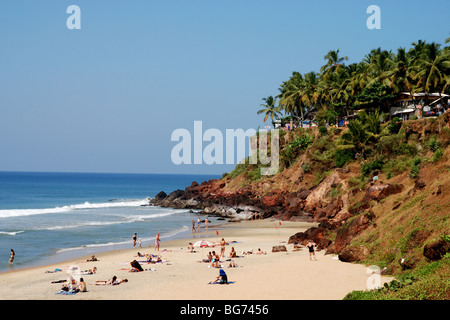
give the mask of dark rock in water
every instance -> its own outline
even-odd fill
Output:
[[[163,191],[159,192],[155,197],[156,200],[162,200],[166,198],[167,196],[167,194]]]
[[[173,200],[180,197],[184,194],[184,190],[177,189],[179,190],[176,190],[170,193],[168,197],[167,196],[167,200]]]
[[[446,253],[450,252],[450,242],[443,240],[445,239],[441,239],[435,242],[424,246],[423,255],[427,258],[433,261],[440,260]]]

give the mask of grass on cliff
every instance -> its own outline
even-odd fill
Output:
[[[236,186],[235,181],[239,181],[239,186],[251,186],[257,190],[259,184],[264,192],[276,191],[282,186],[290,191],[314,188],[338,168],[345,168],[348,172],[345,190],[338,185],[328,193],[328,201],[335,201],[341,197],[348,196],[348,208],[355,209],[355,214],[372,211],[376,218],[368,228],[352,239],[350,245],[362,245],[368,248],[370,253],[367,259],[360,262],[369,265],[376,265],[397,278],[393,284],[384,289],[371,292],[353,292],[345,299],[448,299],[450,271],[448,254],[442,261],[430,262],[423,255],[423,247],[450,233],[450,173],[450,131],[442,116],[434,119],[425,119],[405,122],[398,126],[398,121],[391,121],[381,125],[376,131],[372,132],[365,125],[363,119],[356,125],[350,128],[329,128],[325,130],[299,128],[293,132],[280,132],[280,169],[277,175],[270,177],[259,175],[261,164],[240,164],[231,173],[224,175],[227,184]],[[366,188],[375,176],[379,179],[375,182],[403,185],[402,193],[389,196],[377,202],[373,200],[362,206]],[[398,262],[403,259],[410,266],[407,270]],[[364,143],[360,143],[359,137],[364,137]]]
[[[448,276],[450,273],[450,254],[447,253],[445,257],[438,261],[432,262],[415,269],[411,272],[404,273],[394,280],[380,289],[361,291],[353,291],[345,296],[344,300],[450,300],[450,280]]]

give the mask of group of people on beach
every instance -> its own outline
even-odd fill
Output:
[[[201,231],[201,223],[202,221],[199,216],[197,219],[197,230],[195,226],[196,224],[195,220],[192,220],[192,233],[200,233]],[[207,216],[204,221],[205,223],[205,231],[208,231],[208,225],[210,221],[209,220]]]
[[[133,233],[135,234],[132,237],[133,244],[133,248],[137,246],[135,245],[138,244],[138,247],[141,248],[142,248],[142,240],[140,237],[138,240],[137,235],[137,233]],[[155,250],[158,251],[159,251],[160,245],[160,233],[157,233],[156,237],[155,238]]]

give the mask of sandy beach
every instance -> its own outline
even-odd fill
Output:
[[[194,238],[161,242],[160,253],[163,262],[153,264],[141,263],[145,272],[129,272],[131,260],[144,261],[136,253],[158,254],[153,247],[133,248],[130,240],[130,249],[114,251],[96,255],[98,261],[87,263],[88,256],[56,264],[7,272],[0,274],[0,299],[23,300],[180,300],[338,300],[353,290],[367,290],[366,282],[369,276],[365,266],[340,262],[335,255],[324,255],[323,251],[316,253],[317,261],[310,261],[307,248],[295,249],[293,244],[287,244],[289,237],[297,232],[304,231],[315,224],[300,222],[282,222],[271,220],[258,220],[230,224],[216,235],[216,230],[209,230],[207,240],[213,242],[220,241],[222,237],[228,242],[225,250],[226,258],[221,259],[221,264],[232,283],[227,285],[207,284],[218,276],[220,269],[208,267],[210,263],[198,262],[207,258],[208,251],[220,252],[220,246],[203,248],[196,248],[194,253],[187,252],[189,242],[201,241],[201,235],[196,234]],[[87,291],[71,295],[56,294],[61,289],[62,283],[51,282],[67,279],[66,267],[77,265],[82,270],[91,269],[95,266],[98,270],[96,274],[82,275],[87,285]],[[116,285],[95,285],[96,281],[110,279],[114,276],[129,281]],[[238,267],[229,268],[228,256],[233,246],[239,258],[232,259]],[[285,245],[288,252],[272,252],[272,246]],[[244,255],[241,253],[252,250],[254,254]],[[255,254],[259,248],[267,254]],[[383,277],[382,281],[390,282],[391,278]],[[47,272],[59,269],[63,271]],[[201,234],[206,234],[203,229]]]

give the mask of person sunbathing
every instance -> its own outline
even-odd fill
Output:
[[[185,252],[190,253],[194,253],[195,251],[194,252],[194,247],[192,243],[189,243],[188,250]]]
[[[95,267],[92,269],[85,270],[80,273],[84,274],[96,274],[97,268]]]
[[[261,250],[259,247],[256,253],[257,254],[266,254],[266,252]]]
[[[237,256],[236,252],[234,248],[235,247],[232,247],[230,253],[229,258],[236,258]]]
[[[116,275],[115,277],[114,275],[111,279],[107,280],[97,280],[95,284],[98,285],[112,285],[117,279]]]
[[[213,256],[211,260],[211,265],[208,267],[212,267],[216,268],[219,267],[220,258],[219,255],[214,252],[216,251],[214,251],[212,252]]]
[[[228,266],[228,268],[238,267],[238,266],[232,259]]]
[[[139,263],[138,261],[134,260],[130,263],[131,269],[129,272],[137,272],[144,271],[142,267]]]
[[[217,278],[212,282],[211,283],[228,284],[228,281],[227,276],[224,270],[222,269],[220,269],[219,272],[219,276],[215,277]]]
[[[114,275],[111,279],[107,280],[97,280],[95,284],[98,285],[118,285],[124,282],[128,282],[128,280],[126,279],[119,279],[115,276]]]

